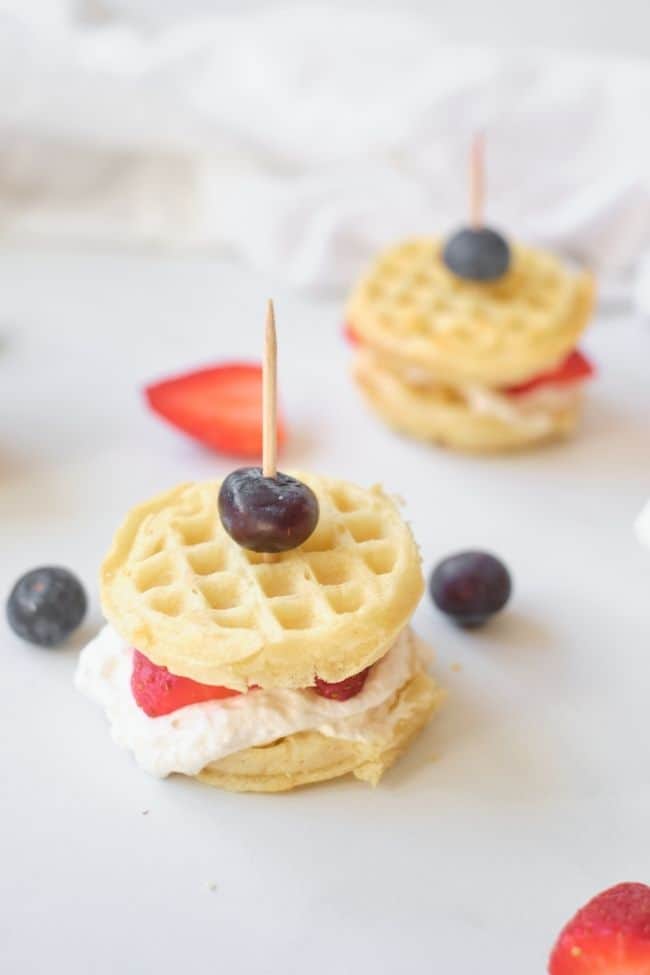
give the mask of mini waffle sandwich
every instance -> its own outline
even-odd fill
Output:
[[[417,547],[393,500],[377,487],[365,490],[340,480],[304,475],[299,479],[269,469],[265,453],[265,468],[241,468],[222,481],[184,484],[133,509],[119,529],[101,571],[102,604],[109,624],[81,654],[76,680],[78,687],[104,707],[117,743],[131,750],[139,764],[158,777],[178,772],[232,791],[279,791],[351,773],[374,785],[428,720],[442,696],[425,670],[425,652],[408,624],[424,588]]]
[[[589,273],[571,271],[547,251],[521,246],[511,247],[499,233],[483,226],[477,212],[473,226],[462,229],[446,242],[431,238],[419,238],[400,243],[379,256],[351,294],[347,309],[347,333],[356,347],[352,373],[369,406],[392,427],[413,437],[471,451],[498,451],[525,447],[565,436],[573,431],[579,416],[583,382],[594,370],[575,346],[590,318],[595,288]]]

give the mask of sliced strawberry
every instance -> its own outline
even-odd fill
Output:
[[[343,326],[342,332],[345,339],[351,345],[355,346],[360,344],[360,340],[357,334],[350,323],[346,322]]]
[[[237,696],[239,692],[226,687],[206,685],[184,677],[173,675],[165,667],[156,665],[138,651],[134,649],[131,688],[137,704],[149,717],[156,717],[167,714],[191,704]]]
[[[598,895],[579,911],[562,931],[551,955],[548,972],[552,975],[650,975],[650,887],[640,883],[622,883]]]
[[[585,380],[595,374],[595,366],[577,349],[572,351],[560,365],[553,369],[540,374],[525,382],[505,388],[503,392],[511,396],[521,395],[530,392],[534,389],[547,384],[565,384]]]
[[[362,690],[368,675],[370,668],[368,667],[362,671],[338,682],[327,682],[317,677],[315,679],[315,692],[321,696],[338,701],[345,701],[358,694]]]
[[[144,392],[152,409],[172,424],[201,442],[219,451],[244,457],[260,458],[262,450],[262,369],[260,365],[248,363],[227,363],[178,376],[148,386]],[[280,417],[278,423],[278,441],[281,446],[286,438],[284,423]]]

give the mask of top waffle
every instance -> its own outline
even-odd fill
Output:
[[[348,323],[361,340],[408,364],[432,371],[440,381],[454,383],[477,382],[490,386],[503,386],[524,381],[559,362],[572,350],[591,313],[594,288],[590,274],[569,272],[556,258],[544,251],[521,247],[514,248],[511,268],[504,277],[492,283],[477,283],[457,278],[443,265],[440,241],[423,238],[406,241],[381,254],[354,291],[348,306]]]
[[[366,491],[343,481],[299,475],[317,493],[321,515],[315,532],[302,546],[267,563],[262,555],[242,549],[225,533],[216,508],[220,482],[186,483],[133,509],[118,532],[101,571],[104,613],[124,639],[158,664],[165,666],[173,673],[203,682],[245,690],[249,685],[293,687],[311,686],[316,675],[335,682],[362,670],[383,655],[412,614],[424,590],[419,555],[411,533],[391,499],[378,486]]]

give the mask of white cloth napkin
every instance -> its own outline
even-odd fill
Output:
[[[650,501],[648,501],[639,515],[635,523],[635,527],[638,539],[645,546],[650,548]]]
[[[403,14],[299,6],[228,15],[159,30],[116,17],[95,24],[73,17],[65,3],[50,0],[40,17],[21,9],[32,5],[0,0],[0,230],[6,239],[53,239],[89,243],[209,248],[228,253],[299,288],[342,292],[377,248],[407,234],[444,232],[464,221],[467,208],[466,161],[471,134],[484,127],[488,140],[488,219],[514,237],[550,245],[593,266],[608,279],[622,272],[637,274],[636,298],[650,315],[650,65],[640,62],[447,47],[430,21]]]

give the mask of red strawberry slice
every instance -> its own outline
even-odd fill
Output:
[[[167,714],[191,704],[237,696],[239,692],[226,687],[206,685],[184,677],[173,675],[165,667],[156,665],[137,650],[134,650],[131,683],[132,691],[137,704],[149,717],[156,717]]]
[[[342,332],[345,340],[351,345],[355,346],[360,344],[360,340],[357,334],[354,330],[351,324],[346,322],[343,326]]]
[[[368,667],[362,671],[338,682],[327,682],[318,677],[315,678],[315,690],[317,694],[326,698],[339,701],[345,701],[358,694],[362,690],[368,675],[370,668]]]
[[[554,369],[541,373],[532,379],[506,388],[502,391],[511,396],[521,395],[547,384],[565,384],[585,380],[595,374],[595,366],[577,349],[570,353],[564,361]]]
[[[598,895],[579,911],[561,933],[551,955],[548,972],[552,975],[650,975],[650,887],[640,883],[622,883]]]
[[[201,442],[218,451],[250,458],[260,458],[262,450],[262,369],[260,365],[249,363],[225,363],[168,379],[148,386],[144,392],[152,409],[169,422]],[[278,423],[278,444],[282,444],[286,438],[284,423],[280,417]]]

